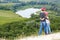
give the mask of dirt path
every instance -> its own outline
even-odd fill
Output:
[[[60,40],[60,33],[53,33],[55,34],[44,35],[36,36],[32,36],[19,39],[14,39],[17,40]]]

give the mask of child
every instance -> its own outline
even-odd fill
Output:
[[[48,12],[45,12],[45,17],[46,17],[45,21],[46,19],[46,24],[47,34],[50,34],[51,32],[50,25],[50,21],[48,16]]]

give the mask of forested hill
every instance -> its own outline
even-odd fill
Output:
[[[22,1],[25,2],[29,2],[33,1],[40,2],[38,1],[42,2],[46,1],[47,2],[59,2],[60,0],[0,0],[0,2],[18,2]]]

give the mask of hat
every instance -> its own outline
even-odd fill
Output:
[[[43,11],[45,11],[47,9],[44,7],[40,9]]]

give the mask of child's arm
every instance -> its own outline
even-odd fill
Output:
[[[46,18],[49,20],[50,23],[49,17]]]

